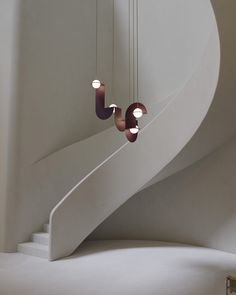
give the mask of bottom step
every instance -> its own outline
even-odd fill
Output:
[[[18,244],[18,252],[29,255],[34,256],[41,257],[39,258],[44,258],[48,259],[49,257],[49,247],[46,245],[41,244],[32,242],[27,242],[29,243],[24,243]]]

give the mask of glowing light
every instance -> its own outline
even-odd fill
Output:
[[[129,129],[132,134],[137,134],[139,132],[139,128],[137,125],[135,128],[131,128]]]
[[[117,106],[116,104],[112,104],[108,107],[113,108],[113,113],[115,113],[115,110]]]
[[[137,118],[141,118],[143,114],[142,110],[140,108],[136,108],[133,112],[134,117]]]
[[[100,88],[101,84],[102,83],[98,80],[94,80],[92,83],[92,87],[95,89],[96,89]]]

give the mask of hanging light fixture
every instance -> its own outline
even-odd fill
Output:
[[[138,49],[139,44],[138,39],[138,13],[139,15],[138,6],[138,0],[129,0],[129,74],[130,78],[129,85],[129,93],[130,97],[132,96],[133,103],[127,108],[125,115],[125,119],[122,118],[122,110],[115,103],[111,103],[109,107],[105,107],[105,85],[97,79],[98,61],[98,16],[98,0],[96,0],[96,79],[92,82],[92,86],[95,90],[96,94],[96,113],[99,118],[103,120],[109,119],[113,113],[114,115],[114,121],[116,126],[119,131],[124,132],[127,138],[130,142],[135,142],[137,138],[140,129],[138,125],[138,120],[144,115],[142,114],[147,114],[147,109],[143,104],[139,102],[139,87],[138,64],[139,60]],[[114,0],[113,1],[113,48],[112,71],[112,90],[111,92],[114,96],[114,88],[113,90],[114,82],[114,52],[115,48],[114,43],[115,26],[114,22],[115,15],[114,11],[115,11]],[[132,72],[131,69],[131,35],[132,37],[132,46],[133,50],[132,55]],[[132,23],[133,25],[131,30],[131,17],[133,17]],[[136,62],[135,59],[135,46],[136,48]],[[136,39],[135,36],[135,25],[136,27]],[[130,8],[132,3],[132,9]],[[134,70],[136,65],[136,71]],[[134,101],[136,96],[136,102]]]

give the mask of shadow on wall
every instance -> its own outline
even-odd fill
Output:
[[[158,240],[187,243],[214,248],[236,253],[236,239],[235,235],[236,219],[235,209],[236,207],[236,184],[235,180],[236,170],[236,138],[232,142],[226,145],[211,155],[198,162],[194,165],[139,193],[125,204],[101,225],[90,237],[90,239],[141,239]]]

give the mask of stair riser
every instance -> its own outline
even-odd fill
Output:
[[[49,237],[38,236],[37,234],[33,234],[32,239],[33,242],[38,243],[44,245],[49,245]]]

